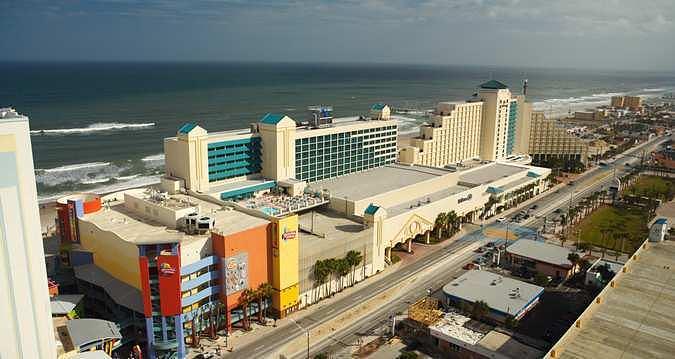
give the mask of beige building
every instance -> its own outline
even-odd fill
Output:
[[[438,213],[453,211],[466,222],[477,221],[483,216],[491,216],[525,196],[535,196],[548,188],[547,177],[551,171],[546,168],[498,162],[494,162],[458,172],[432,167],[393,164],[339,178],[316,182],[309,186],[313,191],[330,193],[330,209],[349,218],[359,218],[365,227],[351,225],[353,235],[368,230],[372,240],[367,252],[375,272],[384,269],[391,259],[391,249],[397,245],[410,249],[411,241],[417,236],[430,236]],[[491,197],[493,205],[489,208],[485,208]]]
[[[414,164],[437,167],[441,167],[478,157],[480,153],[480,136],[483,102],[442,102],[437,104],[436,108],[431,118],[431,123],[420,126],[420,135],[410,140],[410,145],[399,150],[399,162],[406,164]]]
[[[221,199],[245,197],[273,188],[278,184],[292,192],[301,187],[300,182],[312,182],[370,169],[393,163],[396,159],[398,129],[397,122],[389,119],[389,106],[380,104],[371,109],[372,119],[332,119],[324,124],[299,126],[291,117],[280,114],[268,114],[248,129],[210,133],[193,122],[182,125],[176,136],[164,140],[166,176],[163,180],[166,186],[178,190],[183,189],[196,193],[215,195]]]
[[[531,128],[532,104],[526,101],[525,95],[516,95],[517,111],[517,120],[514,145],[513,148],[512,153],[517,154],[528,154]]]
[[[599,110],[589,111],[576,111],[574,114],[574,119],[580,121],[601,121],[605,119],[606,117],[606,111],[601,109],[597,109]]]
[[[547,119],[542,111],[533,111],[531,118],[531,125],[529,151],[534,163],[540,163],[553,157],[568,160],[577,160],[584,164],[587,164],[589,152],[589,148],[588,143],[572,134],[571,134],[554,119]]]
[[[0,317],[0,331],[2,338],[0,345],[0,358],[40,358],[44,359],[56,357],[56,346],[52,322],[46,267],[40,225],[31,141],[29,133],[29,119],[10,108],[0,108],[0,189]]]
[[[637,111],[641,109],[642,105],[642,98],[638,96],[611,96],[610,106],[614,108],[631,109],[629,110]]]
[[[509,117],[511,112],[510,108],[513,101],[510,91],[506,85],[496,80],[491,80],[479,86],[478,97],[483,103],[481,129],[481,142],[480,157],[484,160],[498,160],[506,157],[508,153],[507,148],[507,140],[509,129]]]

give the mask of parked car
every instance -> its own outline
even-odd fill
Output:
[[[536,210],[538,207],[538,205],[536,204],[533,205],[529,208],[532,210]]]
[[[553,212],[557,214],[563,213],[561,212],[563,211],[559,208],[558,208]]]
[[[506,222],[506,218],[504,217],[499,217],[496,221],[499,223],[504,223]]]
[[[483,247],[480,247],[478,248],[473,252],[478,253],[483,253],[484,251]]]

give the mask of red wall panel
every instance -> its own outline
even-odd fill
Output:
[[[180,257],[176,255],[159,255],[157,259],[159,281],[160,303],[161,312],[163,316],[173,316],[181,313],[182,309],[181,303],[180,270]]]
[[[144,314],[147,318],[152,316],[152,309],[150,296],[151,294],[150,288],[149,277],[148,258],[144,256],[139,257],[140,278],[142,290],[142,295],[144,310]]]

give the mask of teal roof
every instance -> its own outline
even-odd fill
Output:
[[[494,194],[498,194],[504,192],[503,189],[502,189],[498,187],[491,187],[491,186],[487,188],[487,192]]]
[[[509,87],[508,86],[501,82],[494,80],[490,80],[478,86],[483,89],[506,89]]]
[[[179,128],[178,132],[182,134],[186,134],[193,130],[197,125],[196,123],[185,123]]]
[[[373,204],[371,204],[366,208],[365,213],[365,214],[372,215],[374,215],[380,207]]]
[[[655,224],[667,224],[667,220],[664,218],[660,218],[655,221]]]
[[[375,103],[377,104],[373,104],[371,107],[372,110],[381,110],[387,105],[383,103]]]
[[[279,123],[285,116],[286,115],[281,114],[267,113],[262,119],[260,122],[266,124],[270,124],[275,125]]]
[[[540,175],[532,171],[528,171],[527,176],[532,178],[536,178],[540,177]]]

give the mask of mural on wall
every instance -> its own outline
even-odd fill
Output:
[[[223,258],[223,276],[224,280],[223,283],[226,296],[248,288],[248,253],[244,252],[230,257]]]

